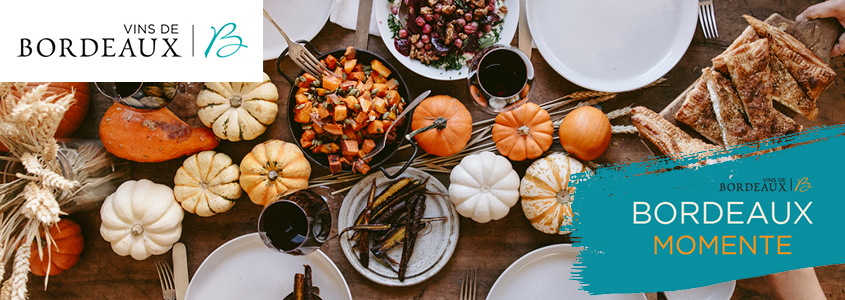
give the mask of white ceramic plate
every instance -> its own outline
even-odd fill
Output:
[[[380,35],[386,46],[397,60],[409,69],[418,74],[425,77],[437,80],[451,80],[466,79],[468,72],[468,67],[464,66],[461,70],[447,71],[445,69],[426,66],[417,60],[413,60],[408,57],[401,54],[395,49],[393,35],[388,25],[388,16],[391,14],[388,0],[374,0],[374,6],[373,10],[376,15]],[[500,34],[500,38],[497,44],[502,44],[509,45],[515,34],[518,22],[519,10],[519,0],[503,0],[502,2],[508,8],[508,12],[505,17]]]
[[[674,67],[686,51],[696,28],[698,3],[694,0],[566,0],[526,0],[526,12],[530,30],[536,46],[544,58],[557,72],[570,81],[585,88],[609,92],[621,92],[640,88],[658,79]]]
[[[293,41],[301,39],[310,40],[314,38],[321,30],[328,19],[334,0],[311,0],[307,1],[295,0],[264,0],[263,5],[266,10]],[[287,49],[287,43],[281,35],[269,21],[265,19],[263,21],[263,60],[277,59],[283,50]]]
[[[690,289],[674,291],[668,291],[664,292],[668,300],[729,300],[732,296],[736,285],[736,281],[730,281],[708,286]]]
[[[592,296],[585,291],[578,289],[582,285],[577,281],[570,279],[570,272],[578,254],[583,249],[579,247],[573,247],[569,244],[559,244],[545,247],[535,250],[523,256],[506,269],[499,277],[490,290],[486,300],[511,299],[545,299],[554,298],[574,300],[587,299],[626,300],[646,300],[645,294],[616,294]]]
[[[312,285],[320,288],[320,296],[324,299],[353,299],[343,276],[331,260],[322,252],[318,250],[306,256],[295,256],[277,252],[268,248],[260,239],[258,233],[251,233],[234,239],[224,244],[209,255],[194,274],[187,291],[186,299],[211,300],[249,299],[253,300],[270,299],[275,300],[282,299],[293,290],[294,274],[304,272],[303,264],[309,264],[312,268]]]
[[[396,273],[371,257],[368,269],[363,267],[358,260],[357,251],[353,251],[352,244],[349,239],[351,232],[339,237],[342,250],[351,265],[361,274],[374,282],[389,286],[410,286],[424,281],[431,277],[441,270],[452,256],[456,247],[459,233],[459,221],[457,213],[447,196],[426,195],[426,207],[424,218],[445,216],[449,219],[444,222],[433,222],[426,231],[431,230],[426,234],[420,234],[417,238],[414,251],[407,270],[405,280],[400,282]],[[338,232],[353,225],[358,215],[365,207],[373,179],[376,178],[377,189],[376,196],[393,181],[388,179],[380,172],[374,169],[374,173],[359,181],[348,193],[340,209],[338,219]],[[431,177],[426,186],[429,191],[448,194],[448,190],[436,178]],[[428,173],[409,167],[401,177],[411,177],[417,179],[424,179],[430,177]],[[386,253],[398,262],[401,258],[402,249],[401,245]],[[399,167],[386,168],[391,173],[398,171]]]

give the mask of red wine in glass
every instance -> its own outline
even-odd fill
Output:
[[[296,255],[306,255],[318,249],[327,240],[331,227],[331,215],[325,199],[311,190],[301,190],[284,196],[277,196],[277,200],[264,208],[258,220],[258,232],[263,242],[272,249],[285,253]]]
[[[517,108],[528,101],[533,82],[534,71],[530,61],[526,55],[513,47],[502,45],[495,45],[475,55],[469,66],[470,70],[468,77],[470,92],[475,104],[484,111],[493,114],[509,111]]]

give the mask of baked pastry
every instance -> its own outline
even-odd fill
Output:
[[[773,120],[772,92],[773,86],[769,69],[769,49],[767,39],[761,39],[751,43],[740,46],[726,54],[724,60],[739,98],[742,102],[745,113],[751,126],[758,131],[758,138],[767,138],[772,136],[771,131]]]
[[[683,123],[688,125],[713,143],[718,144],[722,144],[721,132],[712,105],[705,81],[702,76],[688,94],[680,109],[675,113],[675,119]]]
[[[779,58],[770,51],[770,69],[774,87],[772,95],[772,99],[780,103],[791,110],[802,115],[810,120],[814,120],[818,113],[818,109],[814,100],[810,99],[804,91],[799,87],[797,82],[785,67]]]
[[[742,104],[730,81],[717,71],[710,68],[705,68],[703,77],[710,95],[711,102],[722,134],[723,144],[727,147],[733,146],[756,140],[756,134],[752,130],[751,126],[747,124],[743,116]]]
[[[727,54],[728,53],[743,45],[755,42],[755,41],[759,40],[759,37],[754,29],[749,25],[741,34],[738,38],[734,40],[730,46],[722,53],[711,60],[713,64],[713,69],[718,71],[725,75],[728,75],[728,71],[727,67],[724,62],[724,59]]]
[[[827,88],[835,79],[836,73],[816,55],[802,43],[782,30],[769,24],[747,15],[743,15],[755,30],[759,36],[769,38],[771,49],[782,62],[786,69],[791,73],[798,84],[806,93],[809,98],[813,100],[817,99],[823,90]]]
[[[641,106],[633,108],[631,112],[633,124],[637,127],[638,131],[660,149],[664,154],[676,157],[686,154],[696,153],[706,151],[718,150],[720,147],[712,145],[690,136],[685,132],[676,126],[669,122],[653,111]]]

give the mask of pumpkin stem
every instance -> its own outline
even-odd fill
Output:
[[[517,130],[517,131],[520,136],[525,136],[529,134],[530,132],[530,128],[527,126],[525,125],[521,125]]]
[[[241,106],[242,100],[241,96],[239,95],[234,95],[230,100],[230,106],[234,108],[237,108]]]
[[[438,130],[442,130],[446,128],[448,119],[441,116],[438,116],[434,121],[433,123],[427,126],[418,129],[406,135],[406,139],[411,140],[414,136],[418,134],[429,130],[435,128]]]
[[[268,174],[268,179],[272,181],[275,181],[279,176],[277,171],[273,170],[271,170]]]
[[[134,224],[131,229],[131,233],[136,236],[141,235],[144,231],[143,227],[139,224]]]
[[[565,205],[572,201],[571,199],[572,193],[569,188],[565,188],[559,191],[558,191],[556,195],[556,199],[560,204]]]

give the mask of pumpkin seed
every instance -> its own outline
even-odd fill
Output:
[[[353,107],[355,108],[353,109],[360,110],[361,108],[360,104],[356,103],[355,103]]]
[[[343,139],[345,140],[349,138],[344,134],[342,136],[342,140]]]
[[[322,144],[323,143],[319,140],[314,140],[313,143],[313,145],[318,146]]]
[[[302,103],[300,104],[295,107],[295,110],[300,110],[304,108],[305,107],[305,103]]]
[[[349,95],[353,95],[353,96],[357,97],[360,92],[357,88],[351,88],[348,93]]]
[[[303,125],[302,128],[303,130],[307,130],[312,129],[312,125]]]
[[[320,80],[316,80],[312,82],[311,81],[311,85],[314,87],[320,87],[321,85],[321,84]]]
[[[350,125],[352,124],[352,120],[350,119],[345,119],[344,122],[345,124]]]
[[[373,89],[371,93],[373,95],[374,95],[378,94],[379,90],[380,89]]]
[[[370,65],[365,65],[364,64],[363,69],[365,72],[368,71],[372,71],[372,66]]]
[[[348,78],[347,77],[346,73],[342,73],[341,76],[344,81]]]
[[[385,112],[382,117],[382,119],[388,119],[389,113],[390,112]]]
[[[371,71],[365,71],[364,74],[365,72],[365,77],[370,77]]]
[[[294,81],[294,85],[293,83],[294,86],[299,86],[300,82],[301,82],[298,76]]]
[[[297,79],[301,82],[304,82],[308,80],[303,76],[299,76]]]

